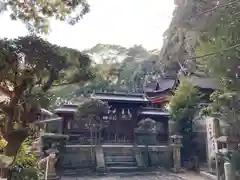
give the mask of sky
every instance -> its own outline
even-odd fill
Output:
[[[160,49],[162,45],[163,39],[162,35],[167,28],[171,20],[174,4],[173,0],[88,0],[92,10],[86,15],[83,18],[79,23],[73,26],[67,24],[63,22],[55,21],[51,21],[51,33],[48,35],[47,40],[55,44],[81,50],[90,48],[99,43],[106,44],[118,44],[126,47],[130,47],[136,44],[144,47],[148,49]],[[7,13],[0,15],[0,21],[3,26],[0,29],[0,38],[6,37],[9,38],[14,38],[20,36],[27,35],[27,31],[24,25],[18,21],[11,21]]]

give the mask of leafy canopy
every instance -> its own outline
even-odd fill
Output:
[[[180,84],[175,92],[174,97],[173,95],[170,99],[169,105],[170,109],[171,120],[174,121],[179,121],[184,119],[187,118],[187,119],[192,117],[195,112],[196,104],[199,100],[198,92],[197,90],[191,82],[186,79],[181,78]]]
[[[46,97],[49,89],[56,85],[78,83],[82,83],[90,79],[93,75],[91,71],[91,60],[86,56],[76,50],[65,48],[64,51],[59,47],[48,42],[36,36],[25,36],[14,40],[4,39],[0,41],[0,88],[9,95],[9,103],[0,103],[0,108],[4,114],[2,122],[3,129],[1,129],[5,135],[6,139],[8,142],[7,149],[16,149],[8,154],[15,155],[17,148],[12,148],[12,146],[20,146],[22,141],[28,134],[28,127],[29,123],[36,120],[36,112],[37,114],[44,103],[47,107],[48,101]],[[23,131],[21,135],[15,133],[15,135],[9,136],[16,128],[13,124],[19,124]],[[68,74],[69,70],[74,70],[74,73]]]
[[[27,0],[29,1],[21,0],[6,0],[0,2],[0,12],[9,11],[12,20],[19,20],[23,22],[27,27],[30,32],[37,33],[48,33],[50,20],[53,19],[64,21],[72,25],[76,24],[85,14],[89,12],[89,5],[86,0],[56,0],[52,1],[44,0]]]
[[[202,55],[201,62],[202,66],[208,74],[216,78],[219,82],[220,86],[220,90],[213,93],[210,98],[211,102],[208,107],[203,110],[203,112],[232,124],[239,127],[237,124],[240,118],[239,99],[239,93],[240,83],[239,79],[240,71],[240,64],[239,60],[240,54],[240,12],[240,6],[239,1],[227,1],[223,4],[227,4],[223,8],[219,8],[214,10],[215,18],[216,23],[212,23],[210,28],[205,32],[201,42],[196,50],[197,55],[201,57]],[[211,54],[211,56],[203,56],[206,54]],[[209,52],[218,52],[212,54]]]

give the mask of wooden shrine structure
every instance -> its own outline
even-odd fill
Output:
[[[100,173],[115,171],[119,172],[141,170],[147,167],[160,167],[169,168],[173,167],[176,172],[180,172],[180,159],[181,137],[177,136],[169,136],[169,113],[165,105],[168,103],[169,96],[173,95],[175,89],[179,83],[178,79],[165,78],[150,83],[144,88],[145,92],[140,94],[103,92],[92,94],[89,98],[107,102],[110,108],[107,114],[100,119],[100,123],[96,120],[90,120],[93,128],[94,132],[90,131],[89,126],[89,120],[80,119],[75,115],[80,104],[84,103],[84,99],[74,104],[66,104],[54,110],[53,114],[46,111],[41,112],[42,118],[35,122],[39,126],[44,127],[44,133],[47,134],[67,135],[67,145],[62,155],[64,158],[60,165],[64,175],[71,173],[76,174],[76,171],[84,171],[87,169],[93,169]],[[156,122],[156,131],[147,137],[140,133],[136,133],[135,129],[138,127],[138,122],[149,117]],[[208,78],[192,77],[192,81],[199,90],[209,94],[215,90],[214,84]],[[145,138],[144,142],[151,140],[154,142],[147,146],[138,139]],[[146,146],[148,153],[148,160],[145,158]],[[91,133],[101,141],[96,142]]]
[[[100,100],[106,102],[110,107],[109,111],[107,116],[102,117],[102,121],[107,123],[99,131],[98,122],[92,124],[96,125],[95,127],[98,138],[102,139],[104,143],[130,143],[134,142],[134,131],[139,121],[143,119],[150,118],[155,120],[157,128],[157,139],[159,143],[168,142],[168,125],[169,113],[167,112],[166,105],[169,99],[169,96],[173,95],[173,92],[179,84],[179,80],[168,77],[148,83],[145,88],[144,86],[145,93],[135,94],[137,93],[115,93],[105,92],[95,93],[90,96],[90,98]],[[51,123],[46,122],[52,127],[47,129],[52,129],[56,132],[56,127],[61,127],[58,131],[71,137],[75,137],[83,139],[91,136],[88,126],[88,122],[86,120],[76,119],[75,114],[79,104],[66,104],[61,107],[54,110],[54,114],[59,116],[50,119]],[[217,88],[212,79],[204,77],[192,76],[189,79],[199,90],[208,94],[217,89]],[[59,122],[59,117],[63,119]],[[56,118],[57,122],[53,122]],[[60,123],[61,121],[61,125],[55,125]]]
[[[156,121],[159,131],[158,135],[159,142],[168,142],[168,122],[169,116],[168,112],[166,112],[159,108],[151,108],[151,101],[143,94],[134,94],[112,93],[96,93],[91,96],[92,99],[97,99],[102,101],[107,102],[110,107],[109,111],[107,116],[102,117],[102,121],[107,122],[107,125],[101,129],[101,137],[105,143],[130,143],[134,141],[134,129],[136,128],[139,121],[146,118],[150,118]],[[78,105],[74,104],[69,105],[65,105],[60,108],[55,109],[55,113],[63,118],[63,128],[62,133],[74,136],[90,137],[89,131],[86,127],[86,121],[82,120],[76,120],[74,115],[77,110]]]

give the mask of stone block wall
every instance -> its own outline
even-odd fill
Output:
[[[85,146],[87,147],[81,146],[82,147],[67,146],[65,151],[64,154],[64,158],[62,164],[63,167],[70,168],[74,168],[78,169],[83,168],[93,168],[95,163],[95,147]],[[92,155],[91,153],[92,151]]]
[[[173,167],[173,161],[172,148],[168,146],[150,146],[148,149],[149,155],[151,166],[156,167],[163,167],[167,169]]]
[[[130,153],[134,153],[134,149],[132,145],[110,145],[108,146],[103,146],[103,151],[108,153],[109,154],[120,154],[124,155],[124,154],[126,155]]]

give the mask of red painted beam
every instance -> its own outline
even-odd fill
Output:
[[[151,98],[151,101],[155,103],[163,103],[168,102],[168,98],[166,97],[155,97]]]

